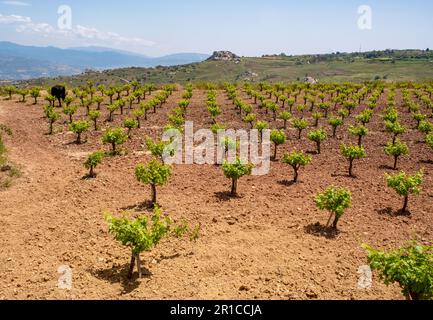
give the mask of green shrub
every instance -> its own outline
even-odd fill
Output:
[[[394,165],[393,169],[396,170],[397,168],[399,156],[408,155],[409,153],[409,147],[398,139],[394,141],[396,142],[388,142],[384,150],[386,155],[395,157],[394,158]]]
[[[132,129],[138,128],[138,121],[135,119],[130,118],[126,118],[125,120],[124,118],[124,127],[128,129],[128,130],[127,134],[129,139],[131,138],[131,133]]]
[[[358,146],[362,147],[362,141],[363,137],[367,136],[369,132],[369,131],[365,126],[361,125],[359,126],[350,126],[349,128],[349,132],[353,135],[358,137]]]
[[[347,145],[342,144],[344,145],[341,145],[341,151],[342,155],[348,159],[349,163],[349,176],[353,178],[353,164],[354,160],[359,159],[366,157],[366,153],[364,148],[359,146]]]
[[[164,162],[164,158],[167,146],[171,143],[164,141],[156,142],[149,137],[147,137],[145,141],[147,147],[154,157],[158,157],[161,161],[162,162]],[[174,156],[175,152],[175,150],[167,150],[170,156]]]
[[[403,126],[397,121],[393,122],[389,121],[385,121],[385,125],[387,132],[392,133],[393,135],[393,142],[394,144],[398,136],[405,133],[406,132],[406,128]]]
[[[238,159],[233,163],[225,162],[222,167],[223,172],[226,177],[232,180],[231,196],[236,196],[237,194],[237,187],[238,181],[241,177],[249,175],[251,175],[253,167],[253,165],[251,164],[243,164],[240,159]]]
[[[309,125],[308,121],[304,119],[296,118],[294,118],[292,123],[294,128],[298,130],[298,137],[299,141],[301,139],[303,130],[307,129]]]
[[[161,163],[155,160],[151,160],[146,166],[142,164],[137,165],[135,170],[135,174],[138,181],[144,184],[150,185],[152,194],[152,202],[155,206],[157,203],[157,191],[156,187],[165,185],[168,181],[172,174],[170,166]]]
[[[107,130],[103,136],[102,140],[103,144],[111,144],[112,148],[112,154],[115,155],[117,154],[117,146],[124,144],[128,139],[128,137],[125,133],[123,129],[119,128],[111,128]]]
[[[404,197],[404,204],[401,212],[406,214],[409,201],[409,196],[412,194],[416,195],[420,194],[421,190],[421,186],[423,181],[423,172],[419,171],[414,175],[407,175],[404,171],[394,175],[390,175],[386,174],[387,183],[389,187],[395,190],[398,195]]]
[[[327,134],[323,129],[320,129],[313,131],[308,134],[308,139],[316,143],[317,149],[317,154],[321,154],[321,143],[327,139]]]
[[[92,121],[94,126],[94,130],[96,131],[98,130],[98,126],[97,122],[98,120],[101,116],[101,112],[96,110],[91,110],[88,115],[90,120]]]
[[[284,124],[284,129],[287,130],[287,125],[288,119],[289,121],[292,116],[289,112],[286,111],[279,113],[279,119],[283,120]]]
[[[333,228],[337,231],[337,225],[345,210],[349,208],[351,204],[352,197],[351,192],[344,188],[337,188],[333,186],[329,186],[324,192],[317,195],[316,199],[316,203],[317,207],[321,210],[328,210],[331,214],[326,227],[329,227],[332,217],[334,216]]]
[[[295,151],[293,152],[284,154],[282,162],[289,165],[293,167],[294,173],[294,177],[293,181],[296,183],[298,181],[299,171],[300,168],[309,165],[312,161],[312,157],[305,154],[306,153],[300,152]]]
[[[54,111],[55,110],[51,107],[45,109],[45,114],[48,120],[49,124],[49,135],[52,135],[53,133],[53,127],[54,123],[60,119],[60,115]]]
[[[344,124],[344,122],[341,118],[337,118],[332,116],[331,117],[328,122],[329,124],[333,129],[333,133],[332,137],[335,138],[336,138],[337,134],[337,129]]]
[[[247,115],[243,118],[243,121],[250,124],[251,128],[251,130],[254,126],[254,122],[257,120],[257,116],[255,114],[251,113]]]
[[[419,131],[427,135],[433,132],[433,124],[431,122],[424,120],[425,121],[421,121],[418,128]]]
[[[274,154],[273,159],[276,160],[277,158],[277,152],[278,146],[283,144],[285,143],[287,138],[285,133],[284,130],[278,130],[276,129],[271,131],[270,139],[274,144]]]
[[[81,144],[82,140],[81,139],[82,134],[87,131],[90,127],[90,126],[89,122],[85,121],[74,121],[76,122],[72,122],[69,127],[70,131],[71,131],[78,135],[77,136],[76,142],[77,144]]]
[[[97,166],[101,164],[105,156],[104,152],[98,151],[96,152],[95,152],[90,155],[89,156],[85,162],[84,165],[86,169],[90,170],[88,176],[89,177],[95,177],[96,175],[94,171],[94,170]]]
[[[377,270],[380,274],[380,278],[386,285],[397,284],[401,287],[403,295],[409,300],[431,300],[433,297],[433,246],[424,246],[420,245],[415,242],[412,242],[407,245],[397,250],[388,252],[375,249],[364,244],[364,247],[368,253],[368,262],[372,270]]]

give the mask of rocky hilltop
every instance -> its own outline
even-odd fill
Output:
[[[229,51],[216,51],[212,54],[213,55],[206,60],[208,61],[240,61],[241,58],[235,54]]]

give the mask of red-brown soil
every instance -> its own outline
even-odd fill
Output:
[[[272,163],[272,170],[268,176],[242,178],[239,184],[240,197],[232,199],[225,196],[231,185],[218,166],[178,165],[173,168],[174,175],[167,186],[159,189],[159,201],[164,212],[179,220],[184,218],[193,225],[201,223],[202,235],[196,244],[180,240],[165,240],[154,251],[141,255],[151,275],[132,282],[125,282],[130,251],[111,238],[103,217],[104,209],[117,214],[126,209],[136,213],[146,211],[139,206],[150,198],[150,190],[136,181],[134,171],[136,164],[150,159],[144,144],[144,135],[158,136],[167,121],[167,115],[181,98],[181,91],[177,91],[156,114],[151,114],[141,130],[135,130],[133,139],[124,145],[127,155],[106,160],[97,170],[97,179],[81,179],[87,173],[82,164],[89,152],[110,148],[101,144],[101,132],[85,134],[87,142],[81,145],[73,144],[75,137],[62,122],[55,124],[57,132],[52,136],[45,135],[49,126],[43,118],[42,102],[36,106],[4,100],[0,101],[0,121],[13,129],[14,137],[6,139],[10,160],[21,168],[23,174],[8,190],[0,192],[0,299],[311,299],[402,299],[398,286],[384,286],[375,274],[373,286],[370,290],[358,290],[358,268],[366,263],[366,254],[360,246],[364,243],[385,248],[395,248],[414,238],[426,244],[433,240],[433,165],[433,152],[422,141],[422,135],[413,129],[411,117],[402,109],[401,117],[411,130],[402,137],[411,148],[411,156],[400,161],[400,169],[412,172],[424,167],[425,177],[422,194],[410,200],[411,217],[394,214],[402,205],[402,199],[386,186],[384,175],[394,161],[383,153],[383,146],[390,137],[384,131],[380,115],[386,100],[383,94],[378,111],[369,127],[371,133],[365,140],[368,158],[355,162],[356,179],[346,177],[348,163],[339,153],[340,143],[357,140],[347,134],[347,127],[355,121],[348,120],[337,138],[324,142],[322,154],[314,157],[312,165],[300,171],[300,183],[295,185],[285,182],[292,179],[292,169],[279,162]],[[314,196],[330,184],[347,187],[354,193],[352,206],[341,220],[338,235],[333,238],[310,232],[317,222],[326,223],[329,214],[316,210]],[[210,119],[205,103],[205,92],[196,90],[186,119],[194,121],[196,128],[209,127]],[[220,91],[218,100],[224,111],[218,120],[231,128],[248,127],[240,122],[231,102]],[[304,137],[298,142],[295,130],[289,130],[289,141],[280,148],[279,155],[295,148],[313,152],[316,146]],[[58,269],[62,264],[73,268],[73,289],[69,291],[58,289]],[[260,118],[271,121],[271,116],[260,112]],[[121,117],[117,115],[115,125],[120,125]],[[271,126],[282,126],[280,121]]]

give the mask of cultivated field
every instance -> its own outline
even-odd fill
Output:
[[[0,123],[11,129],[13,136],[3,134],[9,162],[17,173],[11,176],[10,170],[0,173],[2,188],[0,195],[0,299],[402,299],[401,290],[397,285],[385,286],[375,274],[372,288],[358,289],[358,269],[367,263],[367,253],[361,246],[365,244],[384,249],[396,249],[411,239],[428,246],[433,240],[433,150],[425,143],[428,124],[432,122],[431,84],[386,84],[381,83],[309,86],[302,84],[273,85],[263,84],[221,88],[147,87],[135,95],[132,87],[124,88],[110,100],[104,88],[96,132],[85,110],[96,111],[98,103],[89,96],[101,96],[101,92],[91,85],[68,93],[74,99],[69,106],[78,106],[71,119],[89,121],[90,126],[82,135],[82,144],[76,144],[77,135],[69,131],[69,116],[60,108],[47,108],[46,91],[41,91],[36,105],[28,94],[25,102],[19,102],[21,95],[14,93],[10,100],[6,91],[0,101]],[[158,141],[167,124],[180,127],[184,121],[193,121],[196,129],[209,128],[215,123],[234,129],[250,129],[249,119],[254,126],[259,121],[266,121],[270,129],[282,129],[286,136],[268,175],[243,177],[239,181],[237,198],[229,195],[231,183],[218,165],[173,165],[173,174],[166,185],[158,188],[158,202],[163,212],[179,222],[185,219],[190,226],[202,225],[197,242],[174,238],[164,239],[154,250],[141,254],[144,276],[127,281],[131,251],[112,238],[103,214],[108,211],[116,215],[128,210],[134,217],[149,212],[150,187],[137,182],[134,172],[137,163],[147,164],[153,157],[146,145],[146,135]],[[120,154],[106,157],[95,170],[97,177],[89,178],[83,164],[89,155],[98,150],[111,152],[111,146],[102,144],[102,137],[108,128],[123,128],[125,118],[139,119],[141,128],[131,128],[131,138],[117,148]],[[331,185],[347,188],[352,194],[352,203],[340,219],[337,232],[325,229],[329,214],[316,208],[315,196]],[[409,198],[409,212],[400,212],[404,200],[387,185],[385,173],[394,174],[402,170],[412,175],[422,168],[424,174],[421,194]],[[354,162],[354,178],[348,175],[349,163],[339,150],[342,144],[358,145],[358,137],[348,131],[351,126],[359,126],[363,118],[369,133],[361,139],[367,156]],[[282,161],[284,153],[303,150],[313,161],[299,171],[299,182],[292,183],[293,169]],[[385,154],[384,149],[395,133],[398,141],[406,144],[410,153],[399,158],[398,171],[393,170],[394,158]],[[58,289],[59,266],[70,266],[73,272],[72,290]],[[328,135],[321,145],[321,153],[317,155],[316,144],[307,138],[308,134],[321,127]],[[298,140],[298,130],[292,125],[302,119],[309,123]],[[342,119],[334,138],[330,119]],[[217,110],[208,109],[210,96],[215,96]],[[290,112],[286,130],[281,116],[283,111]],[[48,117],[54,119],[53,132],[50,136]],[[183,110],[177,106],[185,100],[190,102]],[[397,123],[406,130],[399,131],[392,125]]]

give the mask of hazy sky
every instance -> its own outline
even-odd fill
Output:
[[[393,48],[433,48],[433,0],[373,0],[369,1],[339,0],[266,0],[124,0],[120,1],[112,0],[40,0],[0,1],[0,40],[16,42],[22,44],[65,47],[95,45],[134,51],[154,56],[178,52],[189,52],[210,53],[216,50],[230,50],[240,55],[255,56],[270,53],[298,54],[303,53],[322,53],[340,51],[351,51]],[[361,30],[358,26],[358,7],[366,4],[372,8],[372,30]],[[67,4],[72,10],[72,29],[58,29],[58,7]]]

